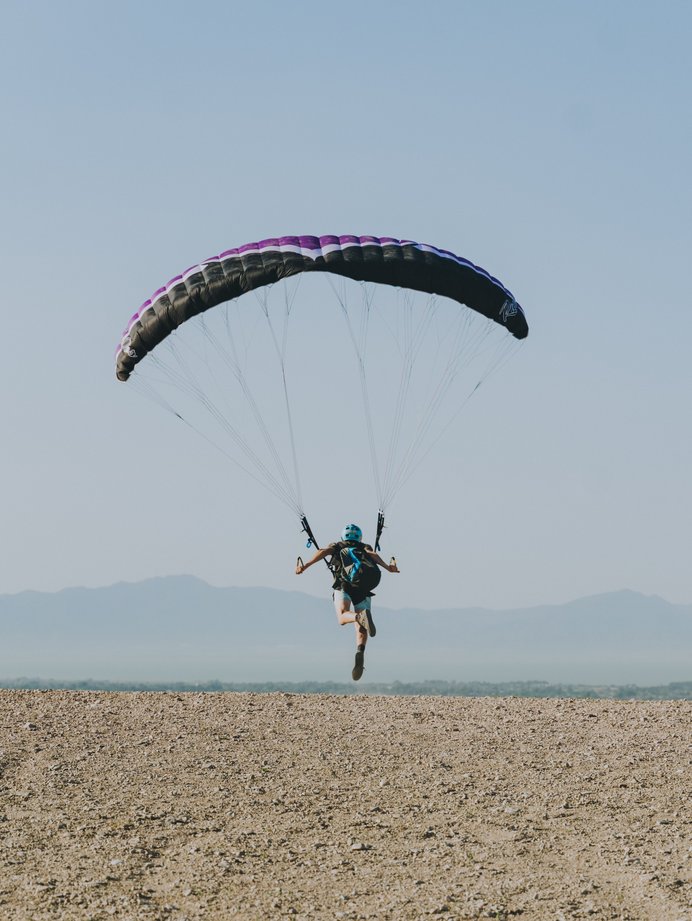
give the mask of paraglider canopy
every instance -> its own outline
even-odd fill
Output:
[[[299,471],[300,439],[294,423],[293,374],[326,354],[330,360],[336,348],[351,348],[349,374],[339,378],[349,390],[338,402],[338,426],[370,456],[378,510],[376,551],[383,533],[385,510],[485,378],[506,361],[512,346],[529,334],[524,311],[507,287],[484,269],[446,249],[394,237],[329,235],[276,237],[238,246],[190,267],[159,288],[130,318],[116,352],[116,375],[121,382],[131,378],[137,387],[202,435],[295,512],[310,542],[317,545],[305,515]],[[311,356],[292,364],[288,360],[288,329],[295,300],[302,307],[310,298],[296,296],[301,278],[327,278],[332,295],[312,303],[308,338],[318,336],[328,321],[330,331]],[[456,397],[446,420],[435,428],[446,396],[465,368],[474,377]],[[388,388],[391,408],[376,421],[369,392],[375,392],[380,405]],[[360,435],[342,415],[360,402]],[[261,397],[270,379],[279,387],[262,406]],[[256,344],[258,325],[267,333],[263,352]],[[215,425],[224,444],[200,422],[201,417]],[[346,329],[334,327],[333,306],[345,321]],[[383,341],[377,345],[373,331],[379,314]],[[311,387],[314,396],[316,376],[308,374],[302,385]],[[302,432],[314,431],[320,425],[313,416]],[[391,292],[391,304],[382,307],[382,292]],[[336,358],[325,372],[332,377]],[[276,416],[283,405],[283,422]]]
[[[186,270],[154,293],[132,317],[123,335],[117,355],[116,373],[119,380],[126,381],[135,364],[185,321],[217,305],[253,290],[303,272],[326,272],[358,280],[390,285],[449,297],[506,327],[517,340],[527,337],[528,327],[523,311],[508,289],[483,269],[455,254],[429,245],[386,237],[343,235],[345,236],[287,236],[250,243],[224,252]]]

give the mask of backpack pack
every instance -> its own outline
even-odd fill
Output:
[[[380,569],[370,558],[366,552],[363,544],[355,541],[338,543],[338,562],[345,591],[351,585],[360,595],[367,595],[379,584],[381,577]]]

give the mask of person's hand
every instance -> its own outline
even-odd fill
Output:
[[[295,573],[298,575],[302,574],[306,568],[301,558],[299,556],[296,564]]]

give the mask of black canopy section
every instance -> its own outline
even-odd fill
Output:
[[[116,360],[116,376],[121,381],[127,380],[136,364],[185,321],[215,306],[262,287],[303,272],[326,272],[352,279],[405,288],[451,298],[503,326],[518,340],[527,337],[528,327],[524,313],[509,290],[483,269],[454,254],[429,245],[386,237],[331,236],[306,236],[281,237],[248,244],[225,252],[185,271],[156,292],[131,319],[121,341]]]

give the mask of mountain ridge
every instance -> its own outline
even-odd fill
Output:
[[[279,589],[257,585],[249,586],[219,586],[209,583],[197,576],[189,574],[171,574],[173,575],[155,576],[136,581],[122,580],[102,586],[67,586],[53,591],[30,589],[25,589],[18,592],[0,594],[0,600],[28,596],[59,596],[71,593],[88,593],[150,586],[177,583],[200,586],[207,590],[224,592],[229,591],[259,591],[302,596],[313,599],[322,599],[324,595],[313,595],[297,589]],[[498,614],[511,612],[522,613],[549,608],[566,607],[594,602],[618,599],[651,601],[671,607],[689,609],[692,614],[692,603],[681,603],[671,602],[656,593],[649,595],[631,589],[623,588],[583,596],[565,601],[551,602],[514,608],[497,608],[480,605],[438,608],[400,607],[395,608],[378,604],[378,609],[385,609],[395,612],[424,611],[428,613],[441,613],[465,611],[484,612]]]
[[[215,587],[194,576],[183,575],[117,583],[103,588],[77,587],[51,592],[29,591],[0,597],[0,675],[7,679],[23,675],[121,680],[267,681],[274,680],[330,680],[350,673],[354,643],[352,627],[338,628],[329,597],[261,587]],[[367,647],[367,680],[476,680],[498,682],[521,680],[592,684],[664,684],[690,678],[692,658],[692,605],[676,605],[658,597],[625,590],[589,596],[561,604],[514,609],[454,608],[431,610],[383,607],[377,599],[374,611],[379,633]]]

